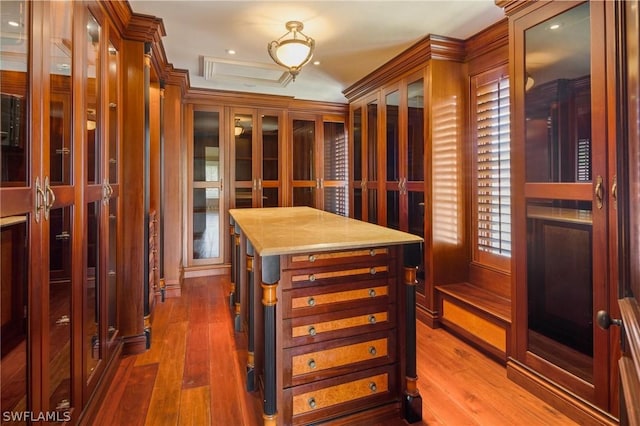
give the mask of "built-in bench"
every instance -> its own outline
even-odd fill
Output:
[[[477,345],[502,361],[506,361],[507,353],[507,342],[510,337],[511,321],[511,300],[485,289],[465,282],[452,284],[442,285],[436,287],[441,316],[440,321],[443,327],[448,329],[463,338]]]

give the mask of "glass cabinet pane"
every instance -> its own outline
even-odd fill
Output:
[[[349,210],[347,186],[339,186],[337,187],[324,187],[324,210],[333,213],[344,216],[348,216]]]
[[[526,49],[525,53],[527,86],[525,98],[526,164],[526,182],[574,182],[591,180],[591,108],[590,85],[590,35],[589,4],[585,3],[533,27],[525,31]],[[540,63],[541,55],[556,57],[552,64]]]
[[[73,62],[72,54],[73,50],[72,39],[72,19],[73,3],[68,1],[50,3],[51,13],[50,20],[51,24],[50,62],[50,85],[51,89],[49,115],[49,143],[50,147],[49,162],[49,169],[51,185],[69,185],[73,183],[72,170],[73,149],[72,142],[72,83],[71,66]],[[67,46],[61,49],[60,46]]]
[[[107,338],[110,343],[116,335],[117,329],[117,273],[118,269],[117,260],[117,238],[118,216],[118,201],[116,197],[109,200],[109,223],[108,227],[109,237],[108,259],[107,286],[107,334]]]
[[[262,177],[263,181],[279,181],[279,142],[280,138],[279,133],[279,117],[277,116],[264,115],[261,119],[262,125]],[[277,204],[277,197],[276,199],[276,206]]]
[[[385,99],[386,115],[386,163],[387,165],[386,180],[390,182],[399,180],[400,165],[399,152],[399,112],[400,96],[398,91],[394,91],[386,95]]]
[[[378,122],[378,105],[376,100],[367,104],[367,125],[366,129],[367,133],[367,181],[372,182],[377,181],[378,164],[377,166],[378,150],[377,144],[378,138],[377,124]]]
[[[593,322],[592,213],[590,205],[576,206],[576,200],[530,200],[527,204],[527,274],[528,292],[529,350],[551,361],[584,380],[591,381],[593,377]]]
[[[87,48],[87,71],[86,94],[87,167],[87,179],[88,183],[99,183],[100,179],[100,160],[99,121],[100,113],[99,109],[100,103],[99,97],[100,79],[100,35],[101,29],[95,18],[89,13],[86,26]]]
[[[263,188],[262,193],[262,207],[279,207],[279,188],[275,187],[269,187],[267,188]]]
[[[407,85],[407,118],[408,122],[407,137],[407,181],[424,181],[424,87],[423,78]]]
[[[217,188],[194,188],[193,193],[193,259],[203,259],[216,258],[220,256],[220,190]]]
[[[358,108],[353,111],[352,123],[353,129],[353,181],[362,181],[362,108]]]
[[[293,206],[306,206],[316,208],[315,197],[315,188],[307,187],[297,187],[293,189]]]
[[[378,224],[377,200],[377,195],[378,191],[375,189],[368,189],[368,216],[367,221],[370,223]]]
[[[87,221],[87,231],[86,235],[87,247],[87,268],[85,273],[84,286],[84,302],[85,306],[84,311],[84,365],[86,366],[85,379],[88,381],[96,367],[101,357],[101,341],[99,320],[100,316],[100,266],[99,262],[100,244],[100,229],[99,222],[101,203],[99,200],[88,204],[86,213]]]
[[[400,192],[396,190],[386,190],[387,204],[387,227],[395,229],[400,229],[400,215],[399,211],[400,199]]]
[[[120,69],[120,53],[110,42],[108,50],[108,96],[109,100],[108,111],[108,124],[109,144],[108,149],[109,171],[109,182],[113,184],[118,182],[118,157],[119,125],[118,116],[120,81],[119,77]]]
[[[253,178],[253,119],[252,115],[242,114],[235,114],[234,119],[235,151],[235,181],[251,181]]]
[[[28,289],[29,242],[27,225],[30,220],[29,215],[6,217],[0,219],[0,237],[1,243],[0,269],[2,273],[0,277],[0,309],[2,313],[2,327],[0,335],[0,364],[1,384],[0,402],[3,412],[19,412],[28,410],[27,402],[27,376],[29,361],[27,346],[29,339],[29,328],[27,323],[29,316],[27,299]]]
[[[293,119],[293,180],[313,180],[316,178],[315,167],[315,121],[301,120]]]
[[[71,371],[72,359],[71,355],[72,317],[71,307],[72,295],[71,265],[73,260],[71,253],[72,229],[71,222],[72,208],[68,206],[51,210],[49,218],[49,239],[50,279],[48,291],[49,297],[49,387],[50,391],[49,403],[52,410],[67,411],[72,406],[71,383]]]
[[[253,207],[252,198],[253,194],[251,188],[235,188],[235,208],[249,208]]]
[[[324,122],[324,167],[323,169],[325,181],[333,180],[342,181],[346,181],[348,177],[348,149],[345,132],[345,127],[344,123],[338,122]]]
[[[194,134],[193,139],[193,180],[196,182],[217,182],[220,180],[219,119],[219,113],[210,111],[195,111],[193,115],[194,122],[193,127]]]
[[[0,23],[0,29],[2,33],[2,49],[0,49],[0,145],[1,171],[0,187],[11,186],[27,186],[30,149],[30,142],[26,135],[26,121],[29,108],[27,104],[28,94],[29,71],[28,66],[29,53],[28,49],[31,44],[29,38],[30,33],[29,4],[25,1],[2,1],[2,19]]]

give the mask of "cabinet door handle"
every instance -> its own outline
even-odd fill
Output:
[[[258,190],[262,190],[262,179],[260,178],[257,179],[258,186]]]
[[[47,176],[44,183],[46,193],[45,200],[44,218],[47,220],[49,219],[49,213],[51,209],[55,202],[56,198],[54,193],[50,185],[49,181],[49,177]]]
[[[45,200],[45,194],[41,186],[39,175],[35,181],[35,207],[34,218],[37,224],[40,222],[40,211],[45,208],[44,204]]]
[[[256,191],[257,189],[257,179],[253,179],[253,190]]]
[[[614,202],[617,202],[617,175],[614,175],[613,180],[611,191],[611,195]]]
[[[598,176],[596,180],[595,192],[596,204],[598,209],[601,209],[603,206],[604,193],[603,180],[602,176]]]

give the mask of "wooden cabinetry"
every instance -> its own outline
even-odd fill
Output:
[[[290,115],[291,129],[291,197],[293,206],[307,206],[321,209],[345,216],[348,215],[348,183],[347,179],[348,165],[348,149],[346,135],[345,117],[340,116],[293,113]]]
[[[233,135],[231,149],[231,173],[233,185],[231,189],[232,196],[231,208],[266,207],[276,207],[282,205],[283,157],[283,111],[256,109],[247,109],[235,108],[230,112],[233,119]]]
[[[616,82],[615,73],[609,72],[615,64],[616,24],[613,18],[617,5],[612,2],[553,2],[542,4],[505,4],[510,23],[511,50],[512,112],[513,276],[514,302],[513,359],[508,362],[508,375],[528,388],[540,392],[540,380],[546,384],[542,394],[582,421],[612,421],[618,414],[617,354],[620,346],[614,331],[609,332],[598,329],[595,319],[598,310],[616,313],[617,276],[616,145]],[[568,40],[581,39],[580,45]]]
[[[2,218],[2,297],[3,327],[12,323],[13,333],[2,333],[2,411],[56,414],[56,420],[74,423],[90,416],[95,406],[91,396],[100,393],[100,384],[111,371],[122,348],[116,303],[117,288],[121,280],[122,265],[118,261],[120,194],[122,91],[120,58],[123,43],[105,11],[97,2],[13,2],[3,6],[3,15],[10,14],[20,25],[12,36],[21,50],[19,56],[2,48],[2,64],[22,72],[2,70],[2,92],[21,99],[20,106],[12,106],[15,117],[10,125],[19,127],[8,142],[16,165],[10,168],[17,174],[3,177],[0,189],[0,214]],[[17,57],[25,59],[19,68],[14,62]],[[30,114],[21,116],[22,108]],[[3,140],[3,162],[5,157],[5,144]]]
[[[425,239],[424,260],[418,271],[417,302],[421,319],[434,326],[439,315],[435,295],[435,285],[462,281],[466,279],[468,258],[466,251],[463,163],[463,132],[460,125],[464,115],[463,43],[459,41],[435,36],[430,35],[345,92],[350,101],[350,114],[353,121],[351,176],[351,189],[354,202],[353,217],[419,235]],[[381,86],[377,83],[380,79],[389,82]]]

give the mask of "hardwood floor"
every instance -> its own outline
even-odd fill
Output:
[[[229,285],[225,277],[186,279],[182,297],[169,299],[157,304],[153,322],[151,349],[143,354],[123,358],[94,425],[221,425],[248,426],[261,425],[261,400],[244,390],[244,378],[246,351],[241,338],[235,337],[227,296]],[[423,399],[423,425],[575,425],[571,420],[507,379],[505,368],[441,329],[434,330],[418,322],[418,387]]]

